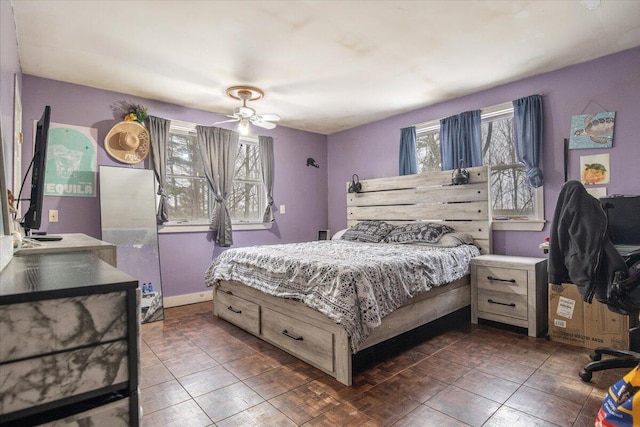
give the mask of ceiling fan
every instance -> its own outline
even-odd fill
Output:
[[[248,86],[234,86],[226,89],[226,95],[234,99],[242,101],[242,106],[236,107],[231,115],[226,116],[232,119],[214,123],[217,124],[239,121],[238,130],[242,135],[247,135],[249,131],[249,124],[268,129],[273,129],[277,126],[273,122],[279,121],[280,117],[276,114],[271,113],[267,114],[256,114],[256,111],[246,105],[248,101],[253,101],[261,99],[265,93],[259,88]]]

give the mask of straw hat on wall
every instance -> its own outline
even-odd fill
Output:
[[[108,154],[115,159],[123,163],[134,164],[141,162],[146,158],[149,152],[149,131],[142,125],[134,121],[123,121],[118,123],[110,130],[105,138],[104,146]]]

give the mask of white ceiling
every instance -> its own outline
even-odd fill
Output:
[[[13,0],[22,73],[125,93],[228,115],[240,103],[224,96],[226,87],[247,83],[264,89],[266,96],[250,105],[259,113],[278,113],[284,126],[325,134],[333,133],[516,80],[582,62],[640,45],[640,0],[539,1],[122,1],[35,1]]]

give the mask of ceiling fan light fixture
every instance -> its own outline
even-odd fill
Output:
[[[247,136],[249,133],[249,120],[247,119],[241,119],[238,125],[238,132],[243,136]]]
[[[242,101],[242,106],[236,107],[231,115],[226,115],[232,120],[225,120],[213,124],[218,124],[239,121],[237,130],[241,135],[245,136],[249,134],[249,130],[250,124],[266,129],[271,130],[277,126],[274,122],[280,121],[280,117],[276,114],[272,113],[264,114],[257,114],[253,108],[247,106],[247,102],[260,99],[265,95],[261,89],[250,86],[234,86],[226,89],[226,95],[234,99]]]

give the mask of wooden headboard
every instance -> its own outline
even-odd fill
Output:
[[[445,222],[457,231],[467,232],[474,237],[474,242],[481,250],[483,254],[491,253],[491,217],[489,199],[489,175],[488,166],[466,168],[470,175],[470,183],[463,185],[451,185],[452,171],[440,171],[395,177],[361,180],[362,193],[347,193],[347,216],[349,228],[363,220],[381,220],[395,225],[413,222]]]

